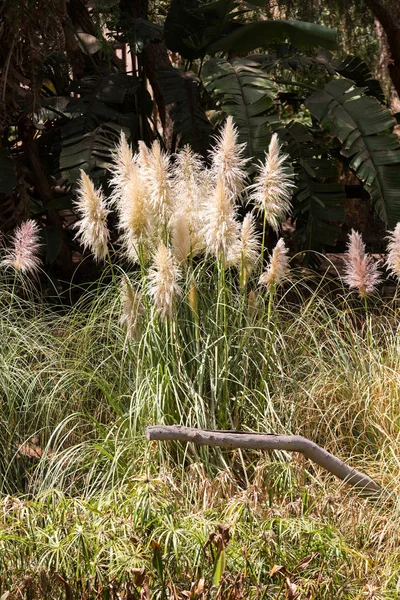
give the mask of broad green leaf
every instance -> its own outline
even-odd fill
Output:
[[[172,105],[170,111],[170,115],[174,123],[174,132],[181,135],[181,145],[190,144],[195,151],[205,154],[207,148],[209,144],[209,138],[212,128],[210,121],[208,120],[201,102],[200,93],[200,81],[192,72],[184,72],[176,68],[170,67],[157,70],[157,79],[162,90],[166,105]]]
[[[311,47],[320,46],[329,49],[334,49],[337,47],[336,40],[336,31],[332,29],[316,24],[299,21],[279,20],[265,20],[239,26],[234,30],[212,43],[207,48],[207,53],[212,54],[223,51],[224,52],[234,51],[237,53],[246,53],[258,48],[262,48],[270,45],[274,42],[282,42],[289,40],[294,46],[301,47]]]
[[[226,568],[226,553],[224,548],[218,551],[215,561],[213,570],[212,579],[212,585],[218,587],[219,587],[221,580]]]
[[[315,93],[306,100],[306,105],[315,119],[319,121],[323,129],[332,137],[339,139],[342,144],[341,154],[349,159],[350,166],[364,183],[378,214],[388,227],[394,227],[400,219],[400,147],[397,136],[393,132],[395,122],[390,112],[373,97],[364,95],[364,89],[355,87],[353,83],[345,79],[330,81],[323,90]]]
[[[72,133],[68,128],[66,135],[63,129],[64,137],[62,143],[62,150],[60,156],[60,170],[71,182],[75,181],[79,178],[81,169],[89,172],[95,168],[108,169],[111,165],[115,147],[118,143],[122,130],[129,138],[129,130],[123,128],[113,123],[105,123],[85,134],[79,128]],[[82,129],[85,124],[82,120],[80,125]]]
[[[312,131],[302,124],[294,122],[279,131],[279,137],[285,144],[285,150],[291,157],[296,177],[296,188],[293,199],[293,216],[302,241],[303,248],[320,250],[327,246],[335,246],[340,231],[339,223],[344,220],[346,197],[343,184],[334,182],[338,179],[335,165],[329,154],[327,146],[314,136]]]
[[[271,79],[261,70],[260,65],[249,58],[236,58],[231,61],[223,59],[210,59],[203,67],[202,78],[206,88],[220,105],[224,112],[232,116],[239,132],[239,141],[247,144],[247,154],[252,157],[261,155],[266,148],[273,128],[278,122],[274,104],[277,88]]]

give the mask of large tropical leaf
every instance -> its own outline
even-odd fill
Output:
[[[208,46],[232,31],[241,25],[233,19],[239,13],[233,12],[239,4],[234,0],[217,0],[207,3],[202,0],[172,0],[165,23],[165,39],[167,47],[171,50],[178,52],[185,58],[190,60],[206,56]]]
[[[269,21],[265,20],[238,26],[236,29],[225,35],[207,47],[207,54],[213,54],[221,51],[226,52],[235,51],[235,53],[244,53],[249,52],[257,48],[262,48],[271,45],[271,43],[289,41],[296,47],[312,47],[319,46],[330,49],[336,49],[336,31],[320,25],[300,21],[278,20]]]
[[[240,142],[246,142],[248,155],[253,157],[262,154],[266,148],[271,134],[271,130],[277,126],[279,122],[274,101],[277,91],[276,87],[269,77],[263,72],[258,64],[249,58],[235,58],[230,61],[222,59],[211,59],[204,65],[202,76],[206,88],[219,104],[223,111],[232,117],[239,131]]]
[[[181,144],[190,144],[194,151],[204,154],[209,144],[209,137],[212,128],[211,124],[206,115],[203,107],[201,103],[200,92],[200,80],[191,72],[184,72],[176,68],[171,67],[167,68],[159,69],[157,73],[158,82],[163,92],[165,101],[167,105],[172,105],[170,111],[170,115],[174,123],[174,132],[180,135],[181,139]]]
[[[299,54],[293,54],[293,48],[288,45],[281,45],[278,51],[265,54],[254,55],[253,59],[260,63],[266,72],[270,72],[277,68],[290,70],[295,72],[302,71],[312,71],[315,79],[317,75],[316,68],[323,68],[330,77],[334,76],[338,74],[345,78],[350,79],[359,87],[366,87],[366,94],[371,95],[378,99],[380,102],[384,102],[385,98],[381,85],[373,76],[366,63],[356,56],[349,55],[343,60],[339,60],[333,57],[332,53],[321,48],[316,55],[310,56]],[[300,84],[305,83],[300,80]]]
[[[337,171],[333,160],[329,154],[328,145],[310,129],[298,122],[293,122],[279,131],[280,140],[285,143],[285,151],[290,154],[296,177],[296,189],[293,200],[294,207],[293,214],[302,243],[303,248],[320,250],[327,246],[335,246],[340,232],[339,223],[344,220],[346,197],[344,187],[341,183],[337,183]]]
[[[111,167],[114,150],[119,141],[122,128],[114,123],[106,123],[102,124],[90,132],[83,133],[85,124],[78,120],[73,123],[76,127],[73,134],[69,128],[69,134],[63,138],[61,155],[60,156],[60,171],[69,181],[73,182],[77,180],[80,174],[81,169],[89,172],[96,168],[101,169],[107,169]],[[126,135],[129,136],[129,130],[124,129]]]
[[[392,133],[395,122],[390,112],[373,97],[364,95],[364,89],[355,87],[353,83],[345,79],[331,80],[322,90],[311,95],[306,101],[306,106],[330,136],[339,139],[342,144],[341,154],[349,159],[350,166],[364,184],[371,197],[377,212],[383,221],[392,228],[400,219],[400,147],[398,137]]]

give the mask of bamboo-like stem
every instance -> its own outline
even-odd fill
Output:
[[[366,494],[375,496],[382,491],[381,487],[368,476],[354,469],[313,442],[301,436],[293,435],[282,435],[235,431],[221,431],[196,429],[175,425],[173,426],[151,426],[146,428],[146,436],[148,440],[193,442],[197,444],[230,448],[245,448],[265,450],[281,450],[293,452],[299,452],[337,477]]]

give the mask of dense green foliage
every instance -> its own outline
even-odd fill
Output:
[[[278,598],[287,573],[270,575],[273,565],[285,565],[290,580],[312,598],[359,598],[375,589],[379,597],[397,597],[399,581],[398,544],[398,396],[399,392],[398,303],[369,300],[368,312],[334,280],[294,271],[284,289],[275,296],[272,313],[268,316],[269,296],[260,289],[249,299],[237,289],[234,273],[227,273],[224,296],[217,285],[210,285],[210,272],[201,268],[195,273],[198,298],[197,312],[193,313],[193,280],[190,276],[182,283],[184,291],[171,321],[161,322],[150,305],[141,316],[141,336],[130,340],[119,323],[121,311],[119,291],[112,287],[92,289],[76,307],[61,311],[45,307],[28,287],[23,294],[19,282],[2,281],[1,411],[2,489],[14,496],[3,497],[0,554],[2,592],[35,597],[115,597],[125,589],[136,599],[144,579],[135,569],[144,569],[152,597],[184,598],[183,591],[204,583],[205,597],[214,597],[210,584],[215,581],[221,598]],[[361,499],[318,468],[285,453],[233,452],[189,446],[148,443],[143,436],[146,424],[174,422],[208,428],[238,428],[303,434],[377,479],[388,493],[376,503]],[[210,534],[218,532],[218,522],[230,528],[230,542],[205,546]],[[217,565],[222,566],[222,579],[215,576]],[[133,283],[141,276],[130,274]]]
[[[135,146],[140,139],[149,142],[161,133],[170,151],[187,142],[205,155],[211,131],[228,114],[232,114],[251,157],[261,159],[274,130],[289,144],[298,181],[298,191],[293,199],[298,248],[323,250],[335,246],[346,205],[345,190],[336,170],[339,159],[352,168],[370,195],[377,212],[387,226],[394,227],[398,218],[399,148],[393,133],[395,121],[385,107],[383,91],[364,62],[353,57],[334,58],[329,51],[335,49],[335,32],[321,25],[300,21],[265,18],[262,8],[229,0],[209,2],[176,0],[142,14],[122,2],[98,3],[91,12],[78,0],[79,11],[68,19],[81,18],[81,24],[48,19],[44,24],[44,40],[30,81],[25,63],[20,64],[12,52],[9,57],[11,67],[2,90],[8,119],[3,123],[0,162],[0,193],[4,194],[0,216],[1,228],[7,231],[31,213],[45,225],[46,265],[53,278],[69,279],[73,270],[72,253],[80,250],[70,232],[71,215],[74,186],[81,167],[106,184],[113,148],[120,130],[125,131]],[[15,8],[5,11],[9,37],[3,39],[17,49],[25,36],[31,37],[32,19],[20,24],[20,38],[15,37]],[[112,45],[117,41],[126,44],[134,62],[133,72],[124,73],[125,65],[116,57]],[[66,37],[66,56],[48,33],[62,22],[65,30],[74,30],[73,40]],[[348,90],[346,98],[323,91],[326,85]],[[32,85],[26,89],[19,87],[17,72]],[[180,53],[172,67],[166,49]],[[149,95],[147,80],[154,87],[154,99]],[[285,14],[298,16],[294,4]],[[155,99],[161,121],[153,113]],[[333,115],[333,97],[340,106]],[[101,26],[108,24],[107,38]],[[304,107],[319,107],[309,113]],[[233,57],[251,52],[250,57]],[[68,65],[74,76],[69,78]]]

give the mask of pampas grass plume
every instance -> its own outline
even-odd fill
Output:
[[[145,311],[141,301],[141,293],[133,288],[125,276],[122,281],[121,292],[122,308],[122,312],[120,320],[120,324],[126,328],[128,338],[133,339],[137,337],[139,329],[139,321],[140,315]]]
[[[15,229],[11,242],[11,249],[2,261],[2,265],[10,265],[16,270],[25,273],[34,273],[40,268],[41,262],[38,256],[41,248],[39,236],[39,228],[37,224],[34,220],[27,220]]]
[[[201,233],[201,208],[203,201],[202,193],[204,192],[207,181],[207,171],[204,166],[199,155],[193,152],[189,146],[185,146],[182,150],[177,153],[173,173],[173,195],[174,199],[173,216],[171,220],[172,239],[175,256],[180,263],[185,261],[190,254],[194,255],[205,246]]]
[[[274,288],[281,283],[289,272],[289,263],[288,250],[285,245],[284,240],[280,238],[272,252],[270,260],[266,270],[260,277],[259,282],[261,285],[265,285],[270,289]]]
[[[253,215],[251,213],[247,213],[242,223],[239,250],[240,256],[239,254],[240,265],[244,272],[244,278],[246,279],[255,266],[259,258],[260,241]]]
[[[93,183],[85,172],[81,169],[81,177],[78,182],[77,199],[74,204],[80,220],[75,225],[77,232],[76,237],[80,237],[82,243],[85,249],[89,248],[93,254],[96,261],[104,260],[108,252],[108,243],[110,235],[107,226],[107,216],[109,213],[102,193],[100,189],[96,190]]]
[[[110,184],[113,189],[113,191],[109,199],[110,204],[116,203],[118,202],[126,184],[127,184],[130,178],[133,165],[134,165],[134,157],[131,148],[127,142],[125,134],[121,132],[120,140],[118,145],[111,172],[112,176],[110,180]]]
[[[212,162],[212,170],[217,180],[220,176],[225,186],[226,192],[230,200],[234,202],[236,198],[240,197],[244,189],[247,176],[246,167],[248,160],[244,155],[246,143],[238,144],[238,131],[234,124],[231,116],[228,116],[225,124],[220,135],[216,137],[216,143],[210,154]]]
[[[281,153],[277,134],[273,134],[264,163],[260,163],[259,172],[255,180],[254,184],[250,186],[251,194],[250,199],[254,201],[255,205],[259,211],[263,213],[267,222],[274,231],[278,232],[280,225],[289,213],[291,208],[291,203],[292,189],[295,187],[293,181],[293,176],[288,173],[286,163],[288,155]]]
[[[229,256],[234,248],[236,248],[240,237],[240,226],[236,218],[236,214],[235,209],[226,191],[223,179],[219,176],[215,190],[211,197],[205,205],[203,212],[203,233],[206,245],[207,251],[219,259],[221,258],[226,265]]]
[[[400,281],[400,221],[396,226],[394,230],[390,232],[387,239],[389,240],[387,248],[388,250],[386,261],[386,265],[391,275],[395,277]]]
[[[171,317],[173,312],[173,303],[176,296],[181,294],[181,289],[178,283],[181,272],[170,250],[161,242],[153,257],[153,264],[149,270],[148,281],[148,288],[150,296],[152,297],[157,310],[163,319],[167,317]]]
[[[352,229],[349,238],[348,247],[345,256],[345,271],[344,280],[350,289],[357,289],[361,298],[365,298],[368,294],[373,292],[381,279],[379,273],[378,264],[373,261],[372,257],[365,253],[365,245],[362,240],[362,236]]]
[[[146,185],[149,205],[152,210],[154,217],[164,224],[168,221],[172,213],[173,207],[173,199],[171,187],[170,159],[168,155],[162,151],[158,140],[154,140],[150,151],[145,151],[142,145],[141,150],[143,156],[140,161],[141,167],[141,175]]]
[[[144,250],[146,243],[149,242],[151,231],[148,208],[146,202],[146,191],[142,183],[140,176],[140,170],[138,164],[132,164],[131,171],[129,179],[121,193],[120,199],[116,209],[119,214],[119,228],[122,232],[121,240],[126,254],[131,261],[136,262],[140,260],[140,250]]]

